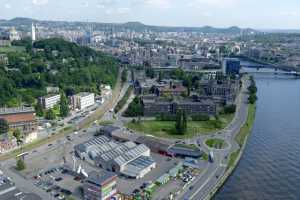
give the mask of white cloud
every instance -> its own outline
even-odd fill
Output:
[[[292,17],[298,16],[298,12],[294,11],[281,11],[279,14],[283,16],[287,16]]]
[[[120,7],[122,8],[117,8],[116,11],[117,14],[129,14],[131,11],[131,9],[127,7]]]
[[[169,8],[171,7],[171,3],[170,0],[144,0],[144,3],[147,5],[154,6],[160,8]]]
[[[143,6],[148,6],[158,8],[164,8],[162,9],[170,8],[172,4],[171,1],[172,0],[130,0],[131,5],[136,6],[138,5]]]
[[[37,5],[37,6],[44,5],[48,4],[48,0],[32,0],[32,4]]]
[[[89,3],[88,2],[84,2],[83,5],[83,7],[89,7]]]
[[[120,7],[118,8],[112,9],[110,8],[105,11],[106,14],[109,15],[125,15],[130,14],[131,10],[130,8],[126,7]]]
[[[8,3],[4,4],[4,6],[6,9],[10,9],[11,7],[12,6]]]
[[[239,0],[192,0],[186,5],[191,6],[196,6],[205,5],[221,7],[233,5],[239,2]]]
[[[202,16],[207,17],[212,17],[213,15],[211,12],[205,11],[201,13]]]

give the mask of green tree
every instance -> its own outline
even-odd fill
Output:
[[[4,119],[0,118],[0,135],[8,132],[9,128],[9,126],[8,122]]]
[[[164,78],[164,74],[163,71],[159,71],[159,75],[157,81],[159,82]]]
[[[21,131],[19,129],[15,129],[17,130],[14,130],[13,135],[16,139],[18,143],[21,143],[22,142],[21,137]]]
[[[125,69],[122,71],[121,80],[123,83],[127,81],[127,79],[128,71]]]
[[[227,114],[231,114],[236,112],[236,105],[227,105],[229,106],[225,106],[224,109],[224,113]]]
[[[248,98],[248,102],[251,104],[253,104],[257,101],[257,97],[256,94],[250,94]]]
[[[25,169],[26,169],[26,165],[23,159],[18,159],[16,165],[16,170],[21,171]]]
[[[44,111],[41,105],[39,104],[41,103],[37,103],[35,106],[35,111],[37,116],[42,117],[44,116]]]
[[[183,133],[186,133],[187,129],[187,115],[185,111],[183,111],[182,116],[182,125]]]
[[[45,118],[48,120],[52,120],[56,119],[56,115],[54,111],[52,110],[54,109],[50,109],[46,111]]]
[[[61,117],[65,117],[69,115],[69,110],[68,101],[64,93],[62,91],[61,95],[60,106],[60,115]]]
[[[187,129],[187,117],[184,111],[180,110],[178,112],[177,110],[176,116],[176,120],[175,125],[176,133],[179,134],[185,134]]]

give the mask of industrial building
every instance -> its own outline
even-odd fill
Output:
[[[25,193],[19,190],[15,185],[15,184],[2,174],[2,172],[1,171],[0,180],[0,199],[3,200],[41,200],[41,198],[35,194],[31,193]]]
[[[39,98],[39,103],[43,108],[44,109],[50,109],[52,108],[60,102],[60,94],[50,94]]]
[[[124,143],[120,143],[105,136],[100,136],[92,139],[84,143],[75,146],[75,151],[77,156],[84,160],[91,161],[95,165],[108,171],[116,172],[128,177],[137,179],[143,177],[154,168],[156,167],[156,162],[152,158],[150,154],[150,149],[146,145],[142,144],[137,145],[136,143],[129,141]]]
[[[88,174],[88,178],[84,181],[83,187],[84,199],[87,200],[105,200],[112,199],[113,196],[117,194],[117,176],[115,173],[109,172],[105,172],[100,174],[94,171],[93,171]]]
[[[176,144],[172,146],[168,149],[168,154],[171,155],[178,157],[182,157],[199,158],[203,155],[203,151],[199,148],[195,146],[191,145],[180,144]]]
[[[82,110],[86,108],[95,104],[95,95],[94,93],[82,92],[71,97],[72,105],[72,106],[74,110],[77,109]]]
[[[24,135],[25,133],[25,143],[30,142],[36,139],[37,137],[37,131],[38,123],[36,119],[36,116],[35,111],[33,107],[17,107],[13,108],[0,108],[0,119],[4,119],[8,122],[10,130],[14,130],[19,129]]]

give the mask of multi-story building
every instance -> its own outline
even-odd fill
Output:
[[[95,95],[94,93],[82,92],[77,94],[73,96],[72,97],[72,105],[74,110],[77,109],[82,110],[86,108],[95,104]]]
[[[117,194],[117,176],[115,173],[109,172],[104,172],[100,174],[97,172],[93,171],[88,174],[88,178],[84,181],[83,187],[84,199],[87,200],[108,200],[112,199],[113,196]]]
[[[211,97],[215,99],[219,99],[219,103],[226,104],[226,105],[230,104],[234,104],[235,102],[236,97],[240,88],[239,80],[209,80],[209,81],[201,83],[201,87],[202,87],[206,96]]]
[[[192,115],[195,114],[199,114],[216,115],[217,113],[217,108],[216,104],[212,101],[208,100],[203,100],[195,101],[191,99],[187,98],[187,99],[175,101],[166,101],[166,100],[154,97],[150,98],[143,98],[143,107],[144,115],[147,116],[157,116],[163,114],[170,115],[174,115],[176,114],[178,110],[183,110],[188,114]]]
[[[11,129],[19,129],[23,134],[34,132],[37,130],[37,123],[35,111],[33,107],[17,107],[13,108],[0,108],[0,118],[4,119],[8,122],[10,130]]]
[[[240,60],[235,58],[224,58],[223,61],[222,66],[222,70],[223,74],[227,74],[225,75],[232,74],[239,74],[241,67]]]
[[[60,98],[61,98],[60,94],[50,94],[39,98],[39,102],[41,106],[45,109],[49,109],[52,108],[60,102]]]
[[[6,54],[0,54],[0,64],[7,65],[8,65],[8,58]]]
[[[187,93],[187,88],[183,86],[178,84],[174,84],[170,83],[170,85],[163,87],[158,88],[158,95],[161,96],[179,96]]]
[[[37,129],[38,125],[34,108],[30,107],[18,107],[14,108],[0,108],[0,118],[4,119],[8,122],[10,130],[14,130],[19,129],[25,136],[25,141],[23,142],[27,143],[31,142],[36,139],[37,139]]]

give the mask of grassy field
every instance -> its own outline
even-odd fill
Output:
[[[114,110],[115,113],[117,113],[124,107],[128,100],[133,90],[133,88],[131,85],[127,90],[123,97],[122,98],[117,104]]]
[[[175,126],[175,122],[173,121],[158,121],[154,120],[144,121],[133,123],[129,123],[126,125],[128,128],[138,132],[158,137],[167,138],[173,138],[177,139],[190,138],[200,134],[208,134],[222,129],[226,127],[232,120],[234,115],[230,114],[231,115],[222,115],[221,114],[220,119],[222,123],[221,128],[216,128],[213,122],[213,120],[207,121],[190,121],[189,120],[186,134],[182,135],[180,135],[176,134]]]
[[[20,46],[11,46],[7,47],[0,47],[0,53],[3,53],[16,52],[16,51],[19,52],[25,51],[25,48]]]
[[[232,153],[230,156],[229,162],[228,164],[228,168],[234,166],[236,162],[236,160],[240,154],[241,149],[244,144],[245,144],[246,140],[252,129],[253,124],[255,119],[256,107],[254,104],[249,104],[248,107],[248,114],[246,123],[243,125],[239,133],[235,138],[235,139],[240,146],[240,147],[237,151]]]
[[[228,145],[224,140],[220,139],[207,139],[209,140],[205,140],[207,141],[205,142],[207,146],[209,146],[211,148],[219,149],[223,149],[227,147]]]

